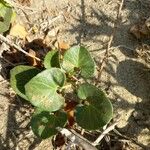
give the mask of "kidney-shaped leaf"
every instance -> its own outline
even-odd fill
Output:
[[[78,97],[84,101],[84,105],[82,106],[77,106],[76,109],[76,121],[79,125],[85,129],[91,130],[95,130],[100,128],[107,124],[112,118],[113,112],[112,104],[102,91],[94,86],[87,83],[85,83],[80,86],[78,90]]]
[[[40,73],[30,80],[25,86],[25,88],[26,94],[31,103],[35,106],[44,110],[45,111],[55,111],[61,108],[64,104],[64,98],[60,95],[57,92],[58,87],[62,87],[64,85],[65,79],[65,75],[60,69],[56,68],[50,68],[52,69],[48,69]]]
[[[8,30],[10,26],[11,21],[14,14],[12,7],[7,4],[4,0],[1,0],[0,3],[0,33],[2,33]]]
[[[53,68],[51,67],[55,67],[60,68],[59,57],[59,51],[57,50],[53,50],[49,52],[48,52],[44,59],[44,67],[48,69]]]
[[[62,67],[66,72],[73,72],[75,68],[79,68],[81,71],[81,75],[86,78],[88,78],[92,76],[93,76],[95,69],[95,65],[94,61],[91,56],[87,49],[81,46],[75,46],[71,48],[64,54],[64,57]]]
[[[31,126],[33,131],[35,135],[42,138],[43,139],[49,138],[51,136],[55,135],[57,132],[56,127],[63,127],[65,124],[67,120],[67,116],[66,113],[62,112],[58,112],[55,114],[50,114],[49,112],[43,111],[36,111],[34,115],[32,117],[31,122]]]
[[[16,93],[21,97],[27,100],[28,100],[28,99],[25,94],[25,84],[28,82],[35,76],[40,72],[37,68],[32,67],[30,66],[21,65],[14,67],[10,72],[10,82],[11,86]]]

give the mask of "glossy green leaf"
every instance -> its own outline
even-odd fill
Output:
[[[9,28],[10,26],[10,22],[11,24],[12,19],[14,16],[14,12],[11,6],[8,4],[3,0],[1,0],[0,3],[0,33],[6,32]]]
[[[30,66],[21,65],[14,67],[10,72],[10,82],[11,86],[16,93],[21,97],[27,100],[28,100],[28,99],[25,94],[25,84],[40,72],[37,68],[32,67]]]
[[[55,111],[61,108],[64,104],[64,99],[61,95],[57,93],[58,88],[63,86],[66,78],[64,73],[58,68],[50,68],[52,69],[48,69],[40,73],[30,80],[25,86],[25,88],[26,94],[31,103],[35,106],[44,110],[45,111]]]
[[[67,116],[66,113],[62,112],[58,112],[54,114],[50,114],[49,112],[43,111],[36,111],[34,115],[32,117],[31,122],[31,126],[33,131],[35,135],[42,138],[43,139],[49,138],[50,137],[56,134],[57,132],[56,127],[63,127],[65,124],[67,120]]]
[[[49,52],[48,52],[44,59],[44,67],[48,69],[53,68],[51,67],[55,67],[60,68],[59,57],[59,51],[57,50],[53,50]]]
[[[71,48],[67,51],[66,52],[64,56],[62,67],[66,72],[73,72],[75,68],[77,68],[81,70],[81,75],[86,78],[88,78],[92,76],[93,76],[95,69],[95,64],[90,54],[87,49],[81,46],[75,46]]]
[[[90,130],[95,130],[100,128],[107,124],[112,118],[113,114],[113,110],[111,102],[109,100],[102,91],[94,86],[87,83],[85,83],[80,86],[77,92],[78,92],[78,97],[83,100],[84,104],[85,105],[77,106],[76,109],[76,121],[82,128]]]

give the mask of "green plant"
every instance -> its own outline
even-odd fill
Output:
[[[94,76],[95,70],[95,64],[90,54],[86,48],[78,46],[74,46],[65,52],[66,53],[62,56],[59,51],[55,50],[50,51],[45,57],[44,62],[44,67],[47,68],[42,71],[34,67],[21,65],[14,68],[10,71],[11,77],[10,81],[12,87],[17,94],[28,101],[34,106],[36,107],[36,110],[32,117],[31,122],[31,126],[34,133],[38,136],[42,138],[47,138],[57,133],[56,127],[64,127],[67,123],[68,117],[67,113],[69,109],[75,111],[74,117],[77,124],[83,128],[89,130],[95,130],[100,128],[107,124],[111,120],[113,112],[112,105],[108,98],[105,95],[103,91],[88,82],[90,78]],[[70,93],[73,95],[68,97],[68,93]]]
[[[15,13],[10,5],[6,2],[4,1],[6,0],[1,0],[0,3],[0,33],[2,33],[6,32],[9,28],[11,23],[15,17]]]

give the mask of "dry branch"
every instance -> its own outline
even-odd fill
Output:
[[[28,10],[32,11],[36,11],[36,12],[40,10],[33,8],[32,8],[25,6],[23,6],[11,0],[5,0],[6,2],[16,9],[18,9],[16,8],[20,9],[24,11],[25,9]]]
[[[121,11],[124,3],[124,0],[121,0],[121,1],[118,11],[115,23],[113,25],[113,31],[111,35],[108,43],[107,46],[104,56],[104,57],[101,63],[98,76],[98,81],[100,79],[102,71],[103,71],[104,66],[107,61],[109,56],[109,52],[111,47],[111,45],[113,41],[114,36],[116,32],[117,26],[118,28],[118,23],[121,15]]]
[[[98,149],[94,146],[86,139],[79,134],[75,132],[75,131],[71,129],[72,130],[69,130],[65,128],[63,128],[57,127],[56,129],[63,135],[65,135],[72,143],[80,146],[86,150],[96,150]]]
[[[27,55],[28,56],[33,58],[37,60],[38,61],[42,61],[40,59],[30,54],[24,50],[19,46],[15,44],[11,41],[2,35],[0,33],[0,41],[3,42],[4,42],[11,47],[12,47],[21,52]]]
[[[105,135],[109,133],[110,131],[114,130],[114,129],[117,124],[118,123],[115,123],[113,124],[107,128],[107,129],[102,132],[102,134],[91,144],[94,146],[98,145],[102,139],[103,139]]]
[[[149,150],[150,147],[148,146],[146,146],[141,143],[140,143],[134,139],[126,136],[120,133],[118,130],[114,129],[113,128],[114,133],[122,138],[126,139],[126,140],[130,141],[135,144],[139,146],[143,149],[145,150]]]

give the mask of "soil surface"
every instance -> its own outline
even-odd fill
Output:
[[[97,86],[103,89],[113,104],[114,110],[114,120],[119,117],[119,122],[116,128],[123,135],[127,136],[130,140],[126,140],[121,138],[117,141],[125,143],[123,147],[119,148],[119,146],[115,145],[114,150],[120,149],[135,150],[150,149],[150,72],[146,71],[146,67],[144,63],[134,55],[134,52],[139,43],[129,32],[131,26],[145,18],[149,17],[150,7],[150,0],[125,0],[122,9],[120,13],[120,17],[117,21],[117,28],[115,28],[114,36],[110,50],[110,56],[103,70],[100,78],[97,82]],[[73,45],[81,44],[86,46],[89,50],[96,62],[97,67],[99,68],[101,63],[110,38],[114,30],[114,22],[116,22],[119,6],[121,2],[118,0],[78,0],[74,1],[66,0],[29,0],[27,1],[19,0],[14,2],[13,4],[18,14],[17,21],[23,23],[27,30],[28,30],[34,26],[40,27],[40,32],[44,32],[45,28],[51,30],[59,30],[57,37],[57,41],[65,42],[72,46]],[[10,87],[9,83],[9,79],[4,76],[6,62],[1,61],[0,92],[0,150],[53,150],[51,140],[47,139],[42,141],[33,135],[30,126],[30,119],[33,112],[33,108],[30,104],[16,96]],[[38,39],[42,37],[41,34],[36,34],[30,37],[32,39]],[[55,34],[53,38],[53,33],[49,33],[55,41]],[[150,44],[150,40],[144,41],[141,42],[146,42]],[[17,6],[21,4],[22,10]],[[133,138],[138,144],[138,145],[132,140]]]

